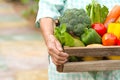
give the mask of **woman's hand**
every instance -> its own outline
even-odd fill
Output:
[[[55,22],[52,18],[46,17],[44,19],[43,17],[40,21],[40,26],[41,26],[40,30],[41,28],[41,32],[43,35],[44,39],[47,46],[48,50],[49,53],[52,58],[53,62],[55,65],[59,65],[63,64],[67,61],[68,55],[67,53],[64,53],[61,45],[59,41],[55,38],[53,34],[54,34],[54,30]]]
[[[64,53],[62,47],[60,43],[54,36],[55,35],[49,35],[48,39],[46,43],[47,47],[48,47],[48,51],[52,58],[52,60],[55,65],[59,65],[63,64],[67,61],[68,55],[67,53]]]

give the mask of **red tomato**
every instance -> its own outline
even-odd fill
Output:
[[[116,45],[118,43],[118,39],[117,38],[114,34],[109,33],[105,33],[102,38],[102,44],[105,46],[109,46]]]
[[[117,45],[119,45],[120,47],[120,38],[117,43]]]
[[[102,24],[100,23],[96,23],[92,25],[92,28],[95,29],[98,34],[102,37],[107,31],[106,27]]]

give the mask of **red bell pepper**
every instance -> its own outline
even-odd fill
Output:
[[[107,31],[106,27],[102,24],[100,23],[96,23],[92,25],[92,28],[95,29],[98,34],[102,37]]]

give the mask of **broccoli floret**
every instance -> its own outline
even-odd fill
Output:
[[[73,26],[68,23],[66,23],[66,28],[67,26],[66,30],[67,28],[67,32],[72,33],[74,28]]]
[[[89,17],[87,15],[86,18],[85,16],[83,20],[85,21],[83,21],[87,27],[88,28],[92,27],[91,26],[91,21]]]
[[[81,35],[84,31],[85,26],[87,29],[87,25],[86,27],[85,25],[80,23],[80,24],[75,25],[73,31],[76,36],[81,36]]]
[[[64,22],[67,26],[67,32],[71,33],[71,32],[75,35],[79,37],[80,37],[84,30],[84,28],[87,28],[85,27],[90,28],[91,22],[90,18],[89,17],[84,9],[79,9],[73,8],[75,9],[67,9],[61,17],[60,15],[60,24],[64,24]]]

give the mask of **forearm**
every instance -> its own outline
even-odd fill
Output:
[[[55,22],[50,18],[42,18],[40,21],[40,23],[41,29],[40,29],[45,41],[46,43],[47,41],[49,37],[49,36],[54,34],[54,30]]]
[[[58,2],[57,6],[55,2],[54,4],[54,0],[40,0],[40,4],[39,2],[40,5],[37,18],[37,22],[40,18],[40,29],[45,41],[47,49],[48,49],[48,52],[52,59],[54,64],[59,65],[60,65],[66,62],[67,60],[68,54],[63,52],[63,51],[62,47],[60,43],[54,36],[54,31],[55,21],[52,19],[57,19],[58,16],[60,16],[60,14],[57,7],[58,5],[60,10],[60,8],[62,9],[64,5],[64,4],[63,0],[58,0],[57,4]],[[42,18],[45,17],[47,18]]]

